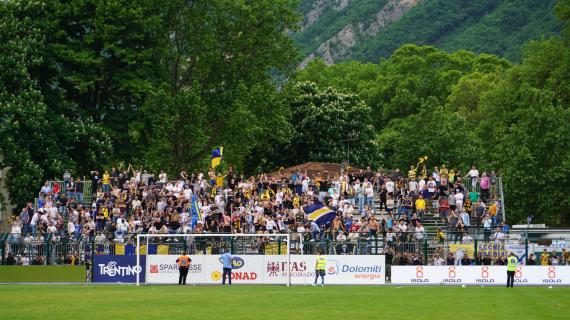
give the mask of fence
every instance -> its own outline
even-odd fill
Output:
[[[450,252],[455,258],[466,256],[472,260],[476,258],[487,258],[494,263],[501,263],[509,252],[514,252],[524,263],[531,263],[534,257],[535,263],[539,263],[544,250],[551,256],[558,255],[558,263],[566,262],[569,257],[561,257],[561,251],[570,247],[570,230],[515,229],[503,234],[501,230],[493,234],[480,228],[472,228],[459,235],[451,233],[439,237],[433,233],[399,233],[389,234],[349,233],[346,239],[337,240],[330,234],[291,233],[290,244],[282,243],[280,237],[267,236],[259,239],[218,237],[213,233],[209,239],[196,240],[181,234],[179,238],[148,238],[148,245],[153,246],[158,254],[177,254],[187,251],[191,254],[219,254],[220,248],[229,246],[235,254],[281,254],[288,244],[292,255],[324,253],[330,255],[373,255],[390,253],[397,257],[406,257],[412,263],[430,264],[435,257],[445,258]],[[74,239],[46,234],[36,237],[4,234],[0,239],[1,264],[14,264],[23,263],[48,265],[89,263],[93,255],[135,255],[136,234],[129,234],[119,240],[110,235],[84,236],[78,239]]]

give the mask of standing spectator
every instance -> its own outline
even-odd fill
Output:
[[[568,265],[566,264],[570,263],[570,252],[567,251],[565,247],[564,249],[563,247],[560,259],[560,265]]]
[[[492,223],[491,218],[487,215],[486,215],[483,220],[484,236],[484,242],[488,243],[490,241],[491,229]]]
[[[418,242],[422,242],[424,238],[424,234],[425,230],[422,224],[420,223],[418,223],[415,228],[414,231],[415,238]]]
[[[454,195],[455,201],[455,205],[458,211],[462,211],[463,210],[463,206],[464,194],[461,192],[456,192]]]
[[[411,212],[412,202],[412,201],[409,195],[405,195],[404,199],[402,201],[399,209],[401,212],[401,214],[398,214],[398,218],[400,218],[403,216],[405,216],[407,220],[408,219]]]
[[[479,175],[479,171],[476,169],[475,165],[473,165],[468,173],[468,174],[471,179],[471,186],[474,190],[476,187]]]
[[[97,195],[99,184],[101,181],[101,179],[98,171],[91,171],[92,192],[92,195],[93,197]]]
[[[540,258],[541,264],[541,266],[548,266],[550,262],[550,255],[548,253],[546,248],[545,248],[542,253]]]
[[[69,171],[69,169],[66,169],[63,175],[64,184],[66,184],[70,181],[71,175]]]
[[[468,213],[464,211],[460,214],[461,221],[462,221],[464,226],[466,227],[470,227],[470,217]]]
[[[66,184],[66,191],[68,199],[75,199],[76,185],[73,177],[70,177],[70,179]]]
[[[28,207],[24,207],[26,208],[23,208],[21,213],[20,215],[20,219],[22,227],[22,233],[24,236],[28,234],[29,232],[30,215],[29,214]]]
[[[415,201],[415,205],[416,211],[419,217],[422,218],[426,208],[426,203],[422,195],[419,195],[419,198]],[[410,217],[407,218],[410,219]]]
[[[559,265],[559,261],[557,253],[555,250],[553,250],[550,256],[549,266],[550,265]]]
[[[388,206],[387,202],[388,200],[387,189],[386,191],[385,186],[381,186],[378,195],[380,200],[380,204],[379,209],[381,212],[383,209],[387,210]],[[392,209],[393,207],[393,199],[392,201]]]
[[[536,258],[534,254],[532,252],[529,256],[529,258],[527,260],[527,265],[536,265]]]
[[[14,220],[12,221],[10,234],[8,238],[8,243],[13,244],[18,243],[21,239],[22,228],[22,224],[19,216],[16,216]]]
[[[107,194],[110,192],[110,185],[111,181],[110,180],[111,178],[109,172],[106,170],[104,173],[101,182],[102,180],[102,185],[103,191],[106,195]]]
[[[480,182],[481,194],[481,198],[483,202],[485,202],[489,199],[490,195],[490,178],[488,177],[486,172],[483,172],[482,175]]]
[[[495,172],[496,171],[491,171],[491,173],[489,177],[490,187],[489,191],[492,196],[496,196],[497,194],[497,176]]]
[[[374,202],[373,200],[374,196],[374,191],[373,184],[366,178],[365,178],[363,186],[364,190],[365,200],[365,206],[370,206],[368,207],[373,208]]]
[[[494,235],[495,243],[503,243],[505,240],[505,235],[500,228],[496,228],[496,231]]]
[[[83,204],[83,197],[84,183],[80,180],[82,179],[78,177],[75,183],[75,193],[76,199],[79,204]]]
[[[310,225],[311,241],[314,241],[318,240],[318,235],[319,235],[321,230],[320,229],[318,225],[317,225],[315,221],[310,221]]]
[[[45,185],[41,187],[40,194],[44,196],[44,197],[48,195],[48,194],[52,192],[52,189],[49,184],[49,181],[46,180],[44,184]]]
[[[458,220],[457,225],[455,229],[455,232],[454,243],[458,243],[457,242],[461,243],[463,238],[463,235],[465,231],[465,227],[462,221],[463,220]]]
[[[60,197],[58,197],[57,205],[60,213],[63,217],[66,217],[67,215],[67,210],[68,198],[66,197],[66,193],[62,193]]]
[[[440,217],[445,224],[447,222],[450,206],[448,199],[446,196],[442,196],[439,200],[439,211]]]

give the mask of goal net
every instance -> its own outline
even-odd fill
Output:
[[[137,285],[144,284],[178,284],[179,274],[178,266],[176,261],[180,255],[186,253],[191,259],[186,284],[222,284],[223,264],[218,260],[224,252],[229,252],[232,256],[232,284],[273,284],[290,285],[290,251],[289,247],[290,239],[288,234],[152,234],[142,234],[137,236],[137,269],[143,271],[143,276],[137,278]]]

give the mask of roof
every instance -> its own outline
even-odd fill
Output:
[[[281,174],[287,176],[291,176],[295,172],[299,172],[304,174],[306,172],[309,177],[312,178],[320,174],[326,177],[328,174],[332,178],[336,176],[340,175],[341,171],[342,165],[337,163],[311,162],[307,162],[305,163],[299,164],[291,167],[283,168],[279,171],[277,171],[267,174],[269,176],[279,176],[281,172]],[[361,168],[358,168],[347,166],[344,171],[348,168],[349,172],[354,173],[358,173]]]

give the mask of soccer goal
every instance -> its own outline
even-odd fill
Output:
[[[141,271],[142,275],[137,278],[137,286],[141,284],[177,284],[179,275],[178,267],[176,260],[179,256],[185,253],[190,257],[191,261],[187,278],[187,284],[222,284],[223,264],[218,260],[223,253],[229,251],[232,256],[232,284],[279,284],[289,286],[291,282],[290,269],[290,236],[286,234],[137,234],[136,251],[137,270]]]

